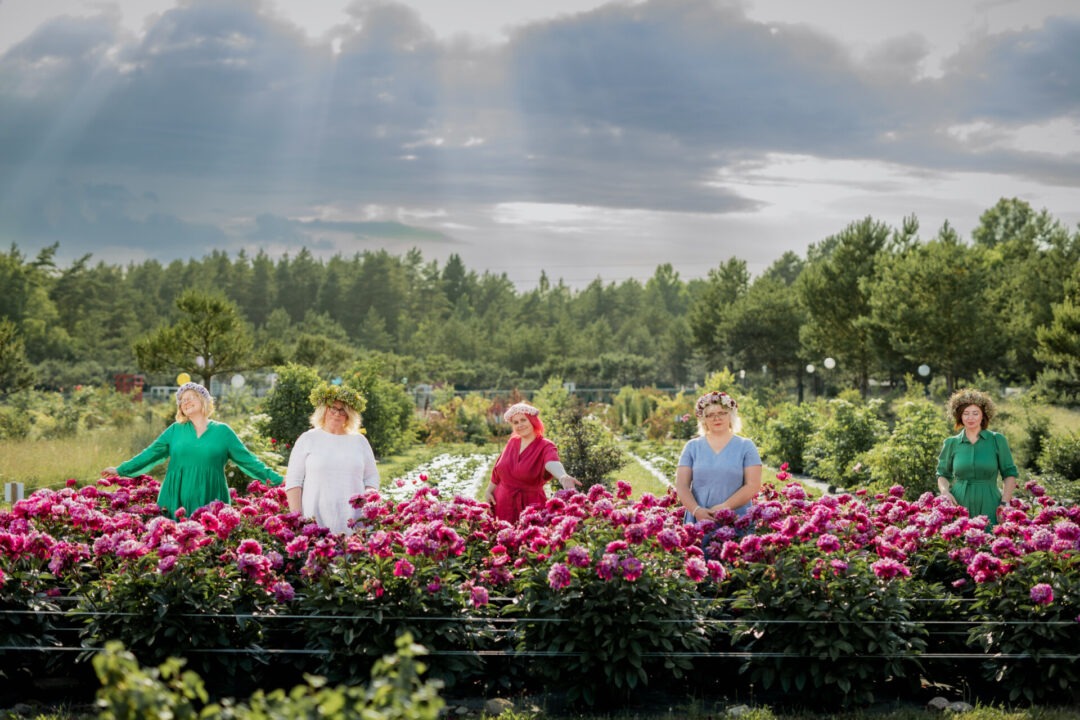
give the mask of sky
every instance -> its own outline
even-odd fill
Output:
[[[61,263],[86,255],[110,263],[198,258],[215,251],[295,255],[304,246],[321,258],[381,250],[400,255],[412,248],[441,263],[456,252],[471,271],[505,273],[520,290],[535,287],[542,271],[575,287],[649,276],[669,262],[684,280],[699,278],[732,257],[744,260],[756,276],[789,250],[804,258],[808,247],[868,216],[895,227],[912,214],[928,240],[948,221],[965,238],[998,199],[1018,197],[1076,231],[1080,215],[1080,8],[1076,0],[618,0],[359,0],[0,0],[0,243],[29,255],[56,242]]]

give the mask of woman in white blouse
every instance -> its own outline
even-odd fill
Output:
[[[360,433],[361,414],[366,402],[362,396],[346,387],[323,383],[314,389],[310,397],[315,409],[311,417],[312,428],[298,437],[291,454],[285,479],[285,487],[290,511],[300,513],[336,533],[352,533],[349,521],[357,518],[359,511],[349,503],[351,498],[379,487],[379,475],[372,449],[366,437]]]

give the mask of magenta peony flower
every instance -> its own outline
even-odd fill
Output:
[[[565,564],[556,562],[552,565],[548,574],[548,581],[551,588],[556,590],[560,590],[570,585],[572,578],[571,571]]]
[[[877,577],[887,580],[900,576],[906,577],[910,576],[910,570],[902,563],[890,558],[884,558],[872,564],[871,568]]]
[[[625,542],[633,544],[639,544],[643,542],[647,535],[647,530],[645,525],[640,523],[635,523],[627,526],[624,532]]]
[[[831,553],[839,551],[841,549],[841,545],[838,539],[833,534],[822,534],[817,541],[817,548],[826,553]]]
[[[567,561],[571,565],[581,568],[588,567],[591,563],[591,558],[590,554],[586,548],[579,545],[571,546],[567,551]]]
[[[669,552],[680,547],[681,543],[678,533],[674,530],[670,528],[666,528],[656,535],[657,541],[664,550]]]
[[[293,587],[289,582],[279,580],[270,587],[277,602],[288,602],[293,600],[295,596],[295,592]]]
[[[480,607],[489,604],[489,597],[488,590],[482,586],[478,586],[474,585],[471,589],[471,604],[475,607]]]
[[[605,552],[610,553],[615,553],[619,552],[628,548],[628,544],[624,541],[620,540],[616,540],[608,543],[605,549]]]
[[[397,561],[394,566],[393,575],[397,577],[410,578],[414,573],[414,566],[406,559],[402,558]]]
[[[1030,593],[1031,600],[1036,604],[1045,606],[1050,604],[1054,601],[1053,589],[1049,584],[1043,583],[1039,583],[1032,587]]]
[[[262,547],[260,543],[253,539],[246,539],[241,541],[237,548],[237,554],[262,554]]]
[[[630,556],[623,559],[620,564],[620,568],[622,572],[623,578],[629,582],[633,582],[641,577],[644,567],[643,562],[634,556]]]
[[[163,574],[167,573],[173,569],[177,562],[177,555],[168,555],[170,556],[161,557],[157,565],[158,571]]]
[[[684,564],[684,569],[688,577],[695,582],[701,582],[706,576],[708,572],[708,568],[706,562],[699,557],[688,557]]]
[[[597,563],[596,570],[598,577],[606,581],[611,581],[614,577],[619,564],[619,558],[616,554],[607,553],[602,556],[601,560]]]
[[[713,581],[718,583],[723,581],[727,577],[727,573],[723,565],[719,561],[713,560],[708,560],[706,563],[710,579]]]
[[[627,499],[630,497],[632,490],[632,486],[628,482],[621,480],[616,480],[616,497],[620,499]]]
[[[978,584],[992,581],[1009,572],[1010,566],[1001,560],[985,552],[977,552],[967,566],[967,572]]]

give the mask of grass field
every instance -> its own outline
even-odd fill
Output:
[[[84,483],[97,479],[103,468],[116,465],[141,450],[153,440],[155,433],[149,430],[144,422],[139,421],[129,427],[119,430],[112,428],[100,428],[69,437],[32,440],[0,439],[0,482],[21,482],[25,484],[27,494],[41,487],[62,487],[67,479],[74,478]]]

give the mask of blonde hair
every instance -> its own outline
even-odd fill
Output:
[[[733,433],[739,433],[742,427],[737,408],[732,407],[719,403],[713,403],[702,408],[702,412],[698,419],[698,435],[704,437],[707,433],[707,428],[704,419],[705,414],[708,412],[709,408],[715,407],[729,414],[730,425]]]
[[[345,428],[346,434],[359,434],[362,420],[361,415],[347,404],[343,403],[347,417]],[[325,404],[319,404],[311,415],[310,420],[312,427],[325,430],[326,415],[330,406]]]
[[[197,391],[192,389],[183,392],[179,400],[189,393],[194,393],[201,402],[204,414],[206,418],[210,418],[214,411],[214,402],[212,397],[205,396]],[[189,418],[182,410],[178,401],[175,418],[176,422],[181,423],[189,422]]]

